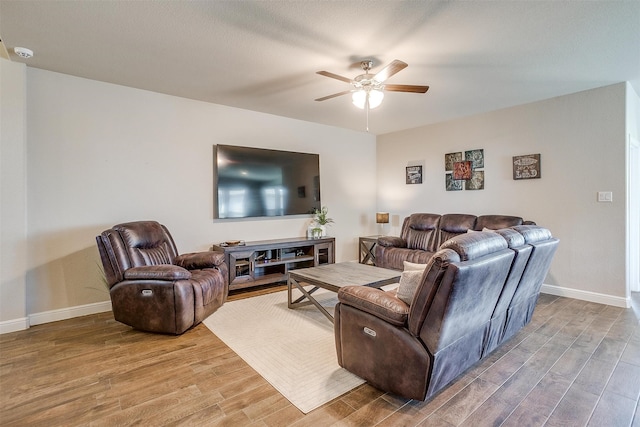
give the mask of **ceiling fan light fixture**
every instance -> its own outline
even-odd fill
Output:
[[[370,91],[368,96],[369,100],[369,107],[372,109],[378,107],[381,103],[384,97],[384,93],[380,90],[374,89]]]
[[[365,91],[363,90],[359,90],[352,93],[352,101],[355,106],[361,109],[365,108],[366,99],[367,95]]]
[[[353,92],[352,97],[352,101],[355,106],[363,110],[368,102],[370,109],[374,109],[380,105],[384,97],[384,94],[381,90],[375,89],[368,90],[363,89]]]

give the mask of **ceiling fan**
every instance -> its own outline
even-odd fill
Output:
[[[370,71],[373,65],[373,61],[369,60],[361,61],[361,67],[366,73],[356,76],[353,80],[327,71],[318,71],[317,74],[336,79],[350,84],[354,87],[352,89],[315,99],[315,101],[322,101],[347,94],[352,93],[353,102],[357,106],[363,109],[367,107],[372,109],[379,106],[384,96],[383,91],[407,92],[416,93],[426,93],[430,86],[390,84],[383,84],[386,80],[408,66],[405,62],[398,60],[393,61],[381,70],[375,74],[371,74]]]
[[[318,71],[317,74],[336,79],[351,84],[353,88],[348,90],[315,99],[315,101],[322,101],[351,93],[353,103],[356,107],[367,110],[367,131],[369,130],[368,121],[368,115],[369,109],[377,108],[381,103],[384,97],[384,91],[419,93],[426,93],[430,86],[390,84],[383,84],[386,80],[408,66],[405,62],[398,60],[393,61],[381,70],[375,74],[370,73],[373,64],[373,60],[363,60],[360,65],[365,72],[351,79],[326,71]]]

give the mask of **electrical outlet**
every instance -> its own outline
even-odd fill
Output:
[[[608,191],[604,191],[602,192],[598,192],[598,202],[612,202],[612,192]]]

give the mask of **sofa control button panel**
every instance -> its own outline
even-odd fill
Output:
[[[144,297],[148,297],[153,295],[153,291],[149,289],[143,289],[141,292],[142,296]]]
[[[364,333],[373,337],[376,337],[377,335],[376,331],[367,327],[364,327]]]

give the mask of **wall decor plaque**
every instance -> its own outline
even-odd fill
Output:
[[[406,166],[406,184],[422,184],[422,164],[417,166]]]
[[[462,180],[457,180],[453,179],[453,175],[452,173],[448,173],[446,174],[445,175],[445,179],[446,191],[459,191],[463,190]]]
[[[473,171],[472,175],[470,179],[466,180],[465,185],[465,190],[480,190],[484,189],[484,171]]]
[[[541,169],[540,154],[531,154],[529,155],[513,156],[513,179],[516,180],[541,178]]]
[[[454,165],[455,162],[459,162],[463,160],[462,153],[463,152],[456,152],[454,153],[449,153],[445,154],[445,171],[453,171]]]
[[[472,162],[472,169],[484,168],[484,149],[477,149],[465,151],[465,158],[464,160]]]
[[[460,162],[455,162],[453,172],[453,179],[458,180],[463,180],[470,179],[472,175],[472,161],[462,161]]]
[[[485,183],[484,169],[485,164],[484,159],[484,149],[475,149],[448,153],[444,154],[445,166],[445,191],[476,190],[483,190]]]

